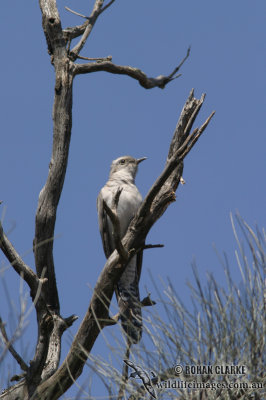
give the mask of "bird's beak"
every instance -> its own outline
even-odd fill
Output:
[[[140,158],[135,161],[137,161],[137,165],[138,164],[147,159],[147,157],[142,157],[144,158]]]

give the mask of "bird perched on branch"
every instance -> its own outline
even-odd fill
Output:
[[[116,214],[119,221],[121,239],[123,238],[131,221],[138,209],[142,201],[142,198],[135,184],[135,178],[139,163],[147,158],[136,159],[130,156],[123,156],[113,161],[111,165],[109,179],[100,192],[97,199],[98,220],[104,251],[107,259],[115,249],[114,227],[106,211],[105,203],[111,210],[116,196],[120,192],[116,209]],[[131,258],[127,264],[123,273],[117,284],[115,291],[118,302],[120,315],[122,326],[129,340],[133,343],[138,343],[142,334],[142,324],[141,307],[138,286],[141,272],[142,260],[142,251]]]

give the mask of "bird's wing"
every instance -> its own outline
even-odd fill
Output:
[[[115,290],[119,306],[122,326],[128,337],[134,343],[138,343],[142,334],[142,322],[141,309],[138,286],[141,272],[142,260],[142,252],[137,253],[128,263],[117,285]],[[100,192],[97,199],[98,220],[104,251],[107,258],[108,258],[115,248],[112,233],[112,224],[108,217],[103,205],[103,199],[109,202],[113,194],[107,184]],[[122,219],[129,219],[124,215]]]
[[[112,239],[110,232],[108,221],[108,217],[106,212],[103,206],[103,199],[102,192],[101,190],[97,198],[97,204],[98,218],[99,228],[102,240],[105,255],[107,259],[111,254],[113,252]]]

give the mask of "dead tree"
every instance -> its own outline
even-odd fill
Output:
[[[59,367],[62,334],[78,317],[74,315],[65,318],[61,317],[53,254],[53,241],[57,209],[64,183],[67,166],[72,124],[72,95],[74,76],[100,71],[104,71],[114,74],[127,75],[138,81],[141,86],[147,89],[156,87],[163,88],[171,81],[179,76],[178,72],[189,54],[189,49],[186,56],[176,68],[167,76],[161,75],[155,78],[150,78],[138,68],[113,64],[111,56],[98,59],[90,59],[79,55],[98,18],[114,1],[96,0],[89,18],[80,14],[86,21],[81,25],[63,29],[55,0],[40,0],[43,30],[47,41],[48,49],[55,72],[55,80],[53,114],[53,145],[47,180],[39,196],[35,225],[34,250],[36,272],[24,263],[0,225],[0,247],[13,268],[28,284],[31,297],[35,307],[38,325],[38,339],[33,360],[27,365],[15,350],[8,338],[1,322],[1,330],[7,347],[19,364],[23,372],[20,376],[13,377],[18,383],[8,389],[1,395],[0,399],[57,399],[65,392],[81,374],[85,363],[97,337],[104,326],[115,323],[108,311],[115,285],[121,275],[129,257],[142,250],[147,234],[155,222],[159,219],[170,204],[175,201],[175,192],[182,176],[184,159],[204,131],[213,115],[213,112],[202,126],[192,131],[192,127],[204,101],[204,94],[200,99],[196,99],[192,90],[184,106],[175,130],[164,169],[149,191],[140,208],[131,223],[126,234],[106,263],[99,277],[86,313],[65,359]],[[78,42],[72,49],[71,40],[80,37]],[[88,62],[78,63],[79,58]]]

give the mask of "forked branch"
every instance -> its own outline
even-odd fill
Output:
[[[133,255],[141,248],[149,231],[152,226],[160,217],[174,198],[174,191],[178,186],[183,168],[183,160],[206,128],[212,117],[213,113],[199,129],[196,129],[190,134],[192,123],[204,100],[204,96],[199,100],[193,97],[194,93],[192,90],[180,116],[170,147],[169,153],[164,170],[152,187],[132,221],[122,241],[122,244],[126,251]],[[99,324],[96,322],[104,317],[108,318],[108,311],[107,309],[113,294],[115,285],[123,272],[124,268],[116,268],[117,264],[121,263],[121,255],[115,250],[108,259],[96,284],[88,310],[73,341],[71,348],[66,358],[61,366],[52,377],[48,379],[39,386],[37,390],[40,397],[45,400],[47,394],[54,399],[58,398],[72,384],[72,380],[69,376],[69,371],[76,380],[81,373],[88,356],[100,331]]]
[[[103,71],[115,74],[126,75],[134,79],[138,80],[141,86],[147,89],[151,89],[157,87],[162,89],[170,82],[181,75],[177,73],[189,56],[190,52],[190,48],[189,48],[186,55],[174,70],[167,76],[161,75],[155,78],[149,77],[142,71],[140,69],[129,66],[123,66],[114,64],[110,61],[106,61],[95,63],[75,64],[73,73],[75,75]]]
[[[106,3],[102,0],[96,0],[90,17],[80,14],[85,20],[83,25],[62,30],[60,16],[58,12],[56,0],[39,0],[42,16],[43,27],[52,63],[55,69],[55,92],[53,112],[53,147],[47,180],[40,194],[36,216],[34,248],[37,275],[24,263],[0,227],[0,247],[17,273],[23,277],[31,289],[31,294],[37,311],[38,329],[38,337],[35,355],[30,365],[24,384],[15,388],[12,397],[23,398],[27,391],[30,399],[58,399],[81,373],[82,369],[100,331],[105,324],[98,324],[102,320],[108,320],[108,308],[117,282],[124,270],[123,261],[128,255],[132,256],[140,250],[151,227],[160,217],[175,197],[174,193],[179,183],[183,167],[183,160],[190,151],[208,124],[212,116],[199,128],[190,134],[190,130],[205,98],[198,100],[194,98],[192,92],[184,108],[172,141],[164,170],[151,189],[135,217],[132,221],[125,237],[121,240],[115,214],[120,195],[116,195],[116,203],[111,208],[109,215],[116,229],[116,246],[118,250],[113,252],[107,261],[98,280],[87,312],[73,341],[70,351],[62,365],[58,368],[60,358],[61,340],[62,332],[76,320],[76,315],[65,319],[60,316],[60,305],[56,282],[53,254],[53,243],[57,209],[64,183],[67,166],[71,134],[72,114],[72,84],[75,75],[101,71],[128,76],[138,81],[143,88],[150,89],[156,87],[163,89],[168,83],[179,76],[179,70],[189,55],[189,48],[184,58],[169,75],[151,78],[139,69],[128,66],[120,66],[112,63],[111,58],[85,61],[98,61],[82,64],[74,64],[85,44],[99,16],[116,1],[110,0]],[[70,50],[71,39],[81,36],[77,44]],[[17,360],[25,371],[27,365],[14,353]],[[152,300],[144,299],[142,306],[153,305]],[[122,268],[114,268],[120,263]],[[16,389],[20,396],[16,396]]]
[[[81,25],[76,26],[67,28],[63,30],[64,37],[69,41],[82,35],[83,35],[79,43],[75,46],[71,52],[73,60],[77,58],[76,57],[84,46],[99,16],[114,3],[115,0],[112,0],[103,7],[104,0],[96,0],[94,5],[93,10],[90,16],[86,16],[80,13],[70,9],[69,7],[65,7],[67,11],[86,19],[86,21]]]
[[[70,52],[71,59],[74,61],[77,57],[84,46],[100,14],[110,6],[114,1],[114,0],[109,2],[104,8],[103,6],[104,0],[96,0],[91,14],[87,19],[83,26],[85,27],[84,31],[80,40],[79,41]]]

